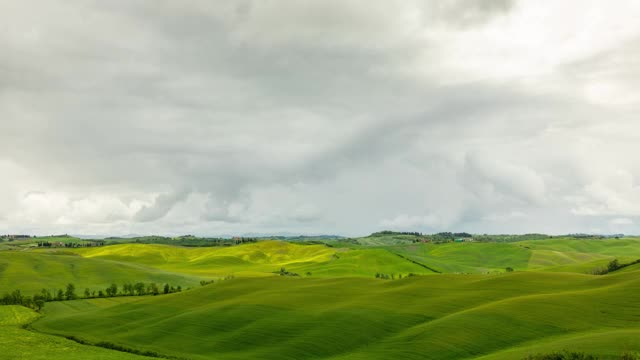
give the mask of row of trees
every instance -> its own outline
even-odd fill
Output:
[[[299,276],[299,274],[297,273],[287,271],[284,267],[280,267],[282,268],[277,272],[274,273],[278,273],[281,276]],[[311,274],[309,273],[308,273],[309,275]]]
[[[371,236],[376,236],[395,235],[409,235],[420,236],[423,234],[419,232],[405,232],[397,231],[383,230],[385,231],[376,232],[371,234]]]
[[[640,263],[640,259],[634,261],[629,263],[620,263],[618,259],[613,259],[615,260],[610,261],[606,267],[599,267],[595,268],[590,271],[590,274],[595,275],[604,275],[609,273],[626,267],[629,266]]]
[[[168,283],[161,286],[155,283],[150,283],[146,284],[142,282],[138,282],[134,283],[124,283],[120,289],[117,284],[113,283],[104,290],[93,291],[88,288],[84,289],[84,298],[97,298],[123,296],[131,296],[156,295],[173,293],[182,291],[182,287],[178,285],[177,287],[172,286]]]
[[[9,293],[5,294],[0,300],[0,305],[20,305],[31,308],[39,312],[44,306],[45,302],[41,295],[37,294],[32,297],[23,295],[19,289]]]
[[[0,304],[7,305],[20,305],[40,311],[44,306],[45,302],[55,301],[72,300],[77,299],[75,287],[73,284],[69,283],[66,288],[66,290],[60,289],[53,293],[52,293],[47,289],[42,289],[41,292],[31,296],[27,296],[22,294],[21,290],[17,289],[10,293],[5,294],[0,300]]]
[[[238,245],[248,243],[254,243],[258,241],[258,238],[236,237],[231,239],[219,238],[203,238],[190,235],[184,235],[186,236],[175,237],[175,238],[159,236],[148,236],[129,239],[130,240],[124,242],[130,242],[146,244],[164,244],[189,247],[206,247],[229,246]],[[111,238],[107,238],[107,240],[120,240],[122,239]]]
[[[182,287],[178,285],[175,287],[169,284],[165,284],[162,286],[152,283],[147,284],[140,282],[135,283],[126,283],[120,288],[114,283],[103,290],[91,290],[87,287],[81,296],[77,294],[75,284],[69,283],[65,289],[59,289],[53,292],[47,289],[43,289],[38,293],[32,296],[25,296],[19,289],[5,295],[0,298],[0,304],[5,305],[22,305],[40,311],[46,302],[56,301],[73,300],[81,298],[100,298],[122,296],[129,296],[156,295],[173,293],[182,291]]]
[[[395,280],[396,277],[395,274],[388,274],[376,272],[375,277],[375,278],[389,280]],[[410,277],[417,276],[417,275],[413,273],[409,273],[409,274],[405,276]],[[398,274],[398,279],[402,279],[403,277],[403,275],[402,274]]]
[[[599,358],[594,355],[578,352],[568,351],[566,350],[561,352],[553,352],[553,353],[530,355],[524,358],[523,360],[596,360]],[[621,356],[614,358],[620,360],[636,360],[640,359],[640,354],[629,352],[625,352],[620,355]]]
[[[104,246],[106,242],[102,241],[98,241],[76,242],[72,242],[64,243],[60,242],[38,241],[37,243],[38,247],[61,247],[72,248],[87,247],[91,247]]]

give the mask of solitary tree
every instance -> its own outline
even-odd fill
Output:
[[[511,267],[507,267],[505,268],[506,272],[512,272],[515,270]]]

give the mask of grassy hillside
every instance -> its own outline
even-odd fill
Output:
[[[616,257],[622,262],[629,262],[640,258],[640,239],[605,239],[597,240],[593,239],[583,240],[566,238],[505,243],[478,243],[474,242],[435,244],[423,244],[419,243],[408,245],[387,247],[390,251],[398,253],[443,272],[474,273],[481,273],[495,271],[503,271],[507,267],[511,267],[517,270],[539,270],[563,272],[573,272],[588,273],[591,269],[605,265]]]
[[[352,245],[338,248],[321,245],[307,245],[278,241],[267,241],[230,247],[198,248],[188,248],[159,245],[127,244],[94,248],[72,249],[74,253],[89,258],[105,259],[154,267],[160,269],[214,278],[232,274],[239,276],[261,276],[270,275],[282,267],[302,275],[310,272],[315,276],[329,277],[342,276],[372,276],[377,272],[392,274],[433,274],[431,269],[444,273],[472,273],[503,272],[507,266],[519,270],[537,270],[586,273],[597,267],[604,266],[614,258],[627,262],[640,258],[640,239],[579,240],[573,239],[549,239],[523,242],[501,243],[484,243],[472,242],[435,244],[411,243],[389,246],[364,246]]]
[[[182,293],[157,297],[144,297],[134,301],[105,303],[104,299],[54,303],[46,308],[46,316],[33,324],[36,329],[52,333],[78,336],[92,342],[105,340],[126,346],[198,359],[218,358],[223,359],[267,358],[290,359],[311,358],[354,359],[378,359],[399,358],[412,359],[513,358],[546,349],[584,350],[585,346],[604,358],[620,354],[622,350],[640,351],[640,344],[636,341],[639,330],[640,306],[635,295],[640,293],[640,272],[627,271],[622,273],[600,276],[560,273],[525,272],[491,276],[473,275],[439,275],[407,278],[394,281],[355,278],[325,279],[278,277],[237,279],[221,282]]]
[[[28,359],[33,360],[84,360],[88,359],[105,360],[141,360],[150,358],[112,351],[106,349],[90,346],[85,346],[61,337],[43,334],[26,330],[22,326],[27,324],[38,318],[40,314],[21,306],[0,306],[0,358],[8,360]]]
[[[232,274],[239,277],[272,276],[283,267],[288,271],[304,276],[309,273],[314,277],[333,277],[352,276],[373,277],[377,273],[400,275],[415,274],[452,273],[472,273],[503,272],[507,266],[519,270],[536,270],[587,273],[592,269],[604,266],[615,257],[624,263],[640,258],[640,241],[636,239],[581,240],[565,239],[551,239],[524,242],[502,243],[461,243],[427,244],[417,243],[380,247],[369,247],[334,248],[321,245],[307,245],[278,241],[268,241],[229,247],[188,248],[164,245],[132,244],[70,249],[35,249],[24,251],[0,251],[0,294],[18,288],[28,294],[46,288],[51,290],[62,288],[68,283],[74,283],[80,292],[85,288],[102,289],[114,282],[120,285],[126,282],[169,283],[186,287],[195,285],[201,280],[221,278]]]
[[[113,282],[121,286],[124,282],[167,283],[195,287],[191,291],[159,296],[136,296],[46,303],[43,316],[23,307],[0,306],[1,346],[9,346],[12,358],[65,359],[63,348],[80,354],[76,358],[131,359],[132,354],[85,346],[46,333],[80,338],[90,343],[107,342],[128,348],[193,359],[299,358],[348,359],[519,359],[534,353],[564,350],[588,351],[605,359],[614,359],[624,351],[640,351],[640,306],[636,298],[640,291],[640,263],[602,276],[586,275],[594,267],[604,266],[615,257],[623,264],[640,258],[639,239],[551,239],[498,243],[474,242],[431,244],[398,241],[394,246],[358,245],[343,240],[344,248],[277,241],[265,241],[235,246],[198,248],[143,244],[124,244],[100,247],[64,249],[28,249],[0,251],[0,294],[18,288],[29,296],[43,288],[53,290],[74,282],[79,294],[86,288],[103,289]],[[396,280],[374,279],[375,273],[395,274]],[[34,319],[33,328],[44,333],[27,331],[21,327]],[[301,276],[277,276],[281,268]],[[200,287],[198,281],[216,279],[214,284]],[[512,273],[505,273],[506,266],[517,269]],[[232,273],[236,278],[220,281]]]
[[[77,291],[81,292],[87,287],[94,289],[103,289],[113,282],[120,284],[127,282],[155,282],[161,284],[167,283],[185,286],[191,286],[197,284],[201,278],[197,276],[168,271],[138,264],[104,259],[88,259],[71,252],[57,250],[44,252],[38,251],[0,251],[0,294],[17,289],[28,295],[39,291],[43,288],[51,290],[63,288],[69,283],[75,284]]]
[[[496,271],[503,271],[507,266],[519,270],[527,270],[531,255],[531,251],[515,245],[506,243],[447,243],[445,244],[414,244],[406,246],[391,247],[392,251],[399,253],[407,257],[430,266],[442,272],[477,273]]]
[[[160,269],[216,278],[231,274],[238,276],[270,276],[282,267],[304,276],[309,271],[314,276],[330,277],[337,276],[374,276],[376,272],[399,274],[418,273],[433,273],[431,271],[404,259],[384,249],[337,249],[319,245],[307,245],[278,241],[262,241],[257,243],[231,247],[213,248],[185,248],[157,245],[128,244],[95,248],[74,249],[75,253],[87,258],[106,259],[155,267]]]

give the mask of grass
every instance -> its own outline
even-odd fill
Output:
[[[100,247],[69,249],[36,249],[28,251],[0,251],[0,295],[18,289],[29,296],[45,287],[53,292],[57,289],[63,289],[69,283],[75,284],[77,291],[104,289],[113,282],[120,286],[126,282],[137,282],[180,285],[184,288],[198,284],[200,280],[220,279],[230,275],[245,277],[275,276],[274,272],[284,267],[289,271],[305,276],[309,272],[315,277],[329,277],[352,276],[374,277],[376,272],[399,275],[433,273],[384,249],[336,249],[320,245],[304,245],[279,241],[263,241],[258,243],[231,247],[188,248],[165,245],[127,244]]]
[[[473,275],[438,275],[407,278],[395,281],[352,278],[326,279],[276,277],[235,279],[177,294],[104,304],[94,300],[55,303],[46,308],[46,316],[34,323],[34,327],[41,331],[65,335],[76,335],[90,341],[105,340],[125,346],[196,359],[289,358],[375,359],[396,358],[414,359],[513,358],[504,354],[527,354],[561,346],[570,350],[579,350],[595,341],[600,345],[592,347],[594,354],[605,357],[620,353],[619,344],[624,343],[628,350],[640,351],[640,344],[632,341],[639,332],[640,307],[634,294],[640,294],[640,272],[630,272],[599,277],[579,274],[525,272],[491,276]]]
[[[502,243],[477,243],[467,242],[463,243],[423,244],[419,243],[399,246],[390,246],[386,248],[432,267],[442,272],[467,273],[481,273],[503,271],[507,267],[511,267],[517,270],[536,270],[562,272],[574,272],[587,273],[595,267],[604,266],[616,257],[623,262],[629,262],[640,258],[640,239],[555,239]]]
[[[279,241],[262,241],[257,243],[239,246],[219,248],[183,248],[161,245],[128,244],[96,248],[75,249],[74,252],[84,257],[106,259],[155,267],[160,269],[216,278],[231,274],[238,276],[271,276],[282,267],[301,275],[311,272],[314,276],[325,277],[348,276],[359,276],[372,277],[378,272],[399,274],[418,273],[431,273],[431,271],[405,260],[384,249],[337,249],[319,245],[305,245]]]
[[[447,243],[443,244],[416,244],[392,247],[393,251],[443,272],[452,273],[482,273],[496,271],[503,271],[508,266],[518,270],[523,270],[528,268],[531,252],[521,247],[508,243]]]
[[[82,345],[58,336],[54,336],[26,330],[22,327],[38,318],[40,314],[21,306],[0,306],[0,358],[8,360],[84,360],[88,359],[105,360],[141,360],[150,358],[122,353],[96,347]]]
[[[155,282],[159,284],[167,283],[185,286],[192,286],[197,284],[201,278],[193,275],[168,271],[139,264],[103,259],[89,259],[70,252],[58,250],[45,252],[33,251],[0,251],[0,295],[19,288],[24,294],[30,295],[44,288],[51,290],[64,289],[68,283],[74,283],[78,292],[82,292],[87,287],[93,290],[104,289],[113,282],[120,285],[126,282]]]
[[[22,307],[0,306],[0,347],[10,347],[11,358],[47,359],[70,358],[126,359],[141,358],[134,355],[75,343],[56,335],[76,337],[89,343],[108,342],[121,347],[193,359],[314,359],[521,359],[529,355],[565,350],[586,352],[604,359],[614,359],[625,351],[640,352],[640,315],[640,263],[603,276],[587,275],[589,270],[617,258],[623,263],[640,258],[640,240],[634,239],[581,240],[555,239],[501,243],[465,243],[427,244],[398,241],[392,245],[330,247],[271,241],[229,247],[187,248],[164,245],[125,244],[91,248],[0,251],[0,293],[18,287],[27,295],[44,287],[61,289],[69,282],[75,283],[80,294],[86,286],[104,288],[112,282],[151,282],[193,286],[202,279],[217,279],[214,284],[164,296],[124,297],[46,303],[43,315]],[[376,272],[406,276],[395,281],[374,279]],[[275,275],[281,267],[301,275],[296,277]],[[21,327],[33,321],[34,333]],[[66,348],[78,357],[62,357]],[[236,279],[218,281],[231,273]],[[517,269],[512,273],[503,272],[507,266]],[[427,267],[443,272],[438,275]],[[424,275],[406,277],[410,273]]]

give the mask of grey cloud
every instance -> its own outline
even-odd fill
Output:
[[[508,13],[517,2],[513,0],[496,0],[469,2],[462,0],[453,0],[451,1],[435,2],[432,5],[435,9],[433,16],[436,20],[441,21],[448,25],[461,27],[463,28],[477,25],[486,22],[494,17]]]
[[[633,44],[621,45],[615,53],[605,52],[599,58],[561,67],[547,77],[530,75],[545,86],[527,84],[527,76],[501,81],[483,80],[447,82],[448,76],[460,77],[444,66],[452,56],[438,38],[463,37],[493,24],[492,20],[516,15],[522,5],[511,1],[445,2],[265,2],[242,1],[220,4],[201,1],[173,2],[69,2],[31,5],[27,3],[0,7],[6,30],[0,34],[0,46],[8,50],[0,57],[0,157],[20,165],[34,182],[21,186],[17,180],[0,192],[0,198],[20,208],[20,199],[12,195],[32,191],[57,191],[70,197],[96,193],[146,204],[157,194],[162,194],[129,219],[115,218],[113,228],[128,232],[158,228],[186,227],[209,233],[251,227],[254,231],[290,226],[325,232],[365,232],[385,220],[405,224],[429,224],[425,219],[439,218],[438,226],[446,227],[469,223],[481,227],[488,213],[505,214],[547,207],[564,210],[569,217],[574,206],[560,200],[594,182],[597,175],[579,160],[585,150],[572,139],[563,143],[554,137],[556,133],[592,138],[589,127],[613,115],[628,119],[633,115],[627,108],[592,103],[582,94],[583,75],[601,74],[605,80],[618,62],[607,58],[633,49]],[[568,142],[563,154],[550,154],[531,145],[532,139],[561,153]],[[296,189],[296,200],[281,201],[286,189]],[[369,200],[364,188],[376,193],[380,203]],[[630,75],[636,71],[632,63],[622,62]],[[279,194],[268,192],[275,186],[284,189]],[[494,63],[491,71],[510,64]],[[303,207],[313,203],[313,211]]]
[[[161,218],[167,215],[168,212],[172,209],[174,205],[183,200],[189,195],[189,191],[184,190],[180,191],[161,194],[155,199],[153,204],[149,206],[143,206],[138,212],[134,214],[133,219],[134,221],[145,222],[150,222]]]
[[[464,175],[470,184],[475,186],[485,184],[491,186],[491,190],[499,194],[507,194],[520,200],[536,205],[544,201],[546,194],[545,184],[543,178],[534,171],[529,168],[519,165],[505,163],[501,163],[478,154],[469,154],[465,159],[465,170]]]

